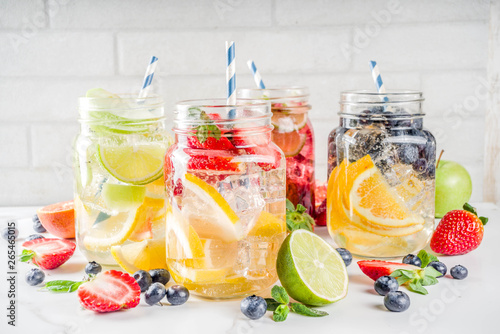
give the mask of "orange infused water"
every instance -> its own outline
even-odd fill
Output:
[[[361,92],[343,92],[341,104],[341,125],[330,133],[329,142],[329,178],[327,192],[327,223],[330,234],[338,245],[346,248],[356,255],[371,257],[391,257],[402,256],[417,251],[426,246],[432,232],[434,220],[435,158],[435,141],[433,135],[422,127],[421,92],[401,92],[384,94]],[[389,102],[384,100],[385,94],[389,98]]]
[[[271,141],[270,106],[268,102],[238,100],[238,105],[226,106],[224,101],[189,101],[178,103],[175,128],[176,142],[168,151],[165,161],[165,174],[167,190],[170,203],[166,215],[167,263],[173,278],[194,293],[209,298],[231,298],[264,290],[277,281],[276,264],[277,253],[285,235],[285,173],[283,152]]]

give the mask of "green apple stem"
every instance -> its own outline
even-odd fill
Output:
[[[439,157],[436,164],[436,169],[438,168],[441,158],[444,152],[444,150],[441,150]]]

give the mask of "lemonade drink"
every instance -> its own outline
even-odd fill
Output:
[[[286,159],[286,179],[287,197],[294,205],[301,204],[305,206],[311,216],[315,217],[315,187],[314,164],[314,133],[308,114],[311,107],[308,103],[309,91],[306,87],[292,87],[288,88],[260,89],[242,89],[238,90],[238,96],[245,98],[268,99],[271,103],[273,116],[272,121],[274,128],[272,132],[272,139],[284,152]]]
[[[165,190],[163,178],[163,163],[165,152],[171,142],[164,128],[163,103],[160,97],[154,96],[139,100],[133,96],[119,96],[100,89],[93,89],[79,100],[81,131],[75,142],[75,157],[74,161],[75,181],[75,204],[77,241],[80,249],[89,261],[93,260],[106,265],[121,265],[123,269],[132,272],[139,269],[165,268]]]
[[[389,257],[402,256],[419,250],[426,246],[432,233],[434,222],[434,201],[436,146],[434,138],[430,132],[423,128],[422,96],[421,92],[409,92],[403,91],[384,94],[354,91],[341,93],[340,125],[330,133],[328,155],[329,169],[327,195],[327,223],[330,234],[338,245],[346,248],[356,255],[374,257]]]
[[[277,281],[276,264],[277,253],[285,235],[285,161],[281,151],[271,140],[271,114],[268,102],[238,100],[237,106],[228,106],[221,100],[180,102],[177,106],[175,125],[176,143],[168,150],[165,161],[165,178],[170,205],[166,213],[167,263],[175,281],[184,285],[193,293],[210,298],[228,298],[257,292],[265,289]]]

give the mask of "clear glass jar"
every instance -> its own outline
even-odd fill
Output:
[[[341,93],[340,125],[330,133],[328,140],[328,168],[327,223],[330,234],[338,245],[346,248],[356,255],[371,257],[389,257],[402,256],[419,250],[425,247],[429,240],[433,229],[434,215],[436,144],[433,135],[427,130],[423,128],[422,93],[414,91],[395,91],[383,94],[364,91],[347,91]]]
[[[173,142],[165,131],[163,102],[160,97],[154,96],[139,100],[134,96],[128,95],[100,98],[79,98],[79,107],[81,130],[75,142],[74,153],[76,236],[79,248],[89,261],[94,261],[106,265],[118,265],[131,273],[137,269],[166,268],[165,256],[155,257],[150,261],[131,263],[125,254],[127,250],[136,249],[136,253],[145,249],[163,255],[165,251],[165,190],[163,174],[163,163],[166,149]]]
[[[265,99],[271,102],[273,116],[272,121],[274,128],[272,132],[272,139],[284,152],[286,159],[286,180],[287,197],[294,205],[301,204],[307,208],[309,214],[315,217],[315,200],[314,149],[314,133],[308,113],[311,108],[308,102],[309,96],[309,91],[307,87],[286,87],[282,88],[260,89],[238,89],[238,96],[243,98],[260,99]]]
[[[282,152],[271,140],[272,131],[270,105],[265,101],[239,99],[236,105],[226,105],[226,100],[186,100],[177,104],[174,130],[176,141],[166,154],[165,167],[166,186],[170,205],[166,215],[167,261],[171,273],[176,282],[184,284],[192,293],[209,298],[229,298],[262,291],[277,281],[276,264],[277,253],[285,235],[285,162]]]

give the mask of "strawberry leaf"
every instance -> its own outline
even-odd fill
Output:
[[[485,225],[486,225],[489,219],[485,217],[479,217],[479,218],[484,226]]]
[[[431,254],[430,254],[423,249],[417,255],[420,260],[421,260],[422,264],[421,263],[421,268],[426,268],[429,263],[433,261],[439,261],[437,257],[435,255]]]
[[[288,199],[286,199],[286,211],[293,211],[291,212],[295,211],[295,208],[292,202]]]
[[[27,262],[31,260],[35,255],[35,252],[31,250],[25,249],[24,249],[20,255],[19,257],[19,261],[22,262]]]
[[[276,285],[272,288],[271,293],[271,295],[274,299],[276,301],[279,303],[284,304],[288,304],[289,302],[289,297],[285,289],[281,286]]]
[[[463,208],[464,210],[472,213],[477,216],[477,212],[475,208],[470,205],[469,203],[465,203],[463,206]]]
[[[287,199],[286,206],[286,215],[287,231],[291,232],[298,229],[305,229],[312,232],[315,223],[314,219],[306,212],[306,208],[302,205],[298,204],[296,210],[292,202]]]

